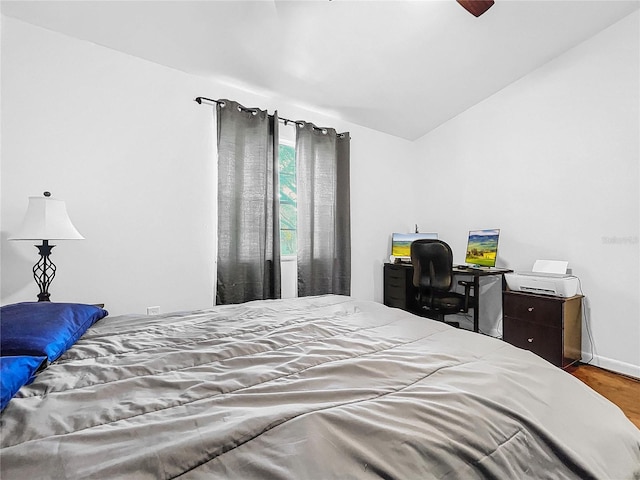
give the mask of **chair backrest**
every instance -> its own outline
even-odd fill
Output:
[[[440,240],[423,239],[415,240],[411,245],[411,259],[414,271],[413,278],[413,285],[420,289],[430,288],[443,291],[447,291],[451,288],[453,276],[452,272],[453,258],[452,250],[448,244]]]

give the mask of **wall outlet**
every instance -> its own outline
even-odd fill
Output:
[[[156,315],[160,314],[160,306],[151,306],[146,308],[147,314],[148,315]]]

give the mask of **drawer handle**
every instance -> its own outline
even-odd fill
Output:
[[[532,343],[533,342],[533,338],[529,338],[526,340],[530,343]]]
[[[531,312],[534,310],[534,307],[528,307],[528,311]]]

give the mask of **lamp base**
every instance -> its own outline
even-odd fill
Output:
[[[38,302],[44,302],[42,301],[50,302],[50,294],[48,293],[39,293],[37,297],[38,298]]]
[[[40,256],[40,260],[33,266],[33,274],[40,291],[38,295],[38,302],[45,301],[50,301],[50,296],[48,289],[54,277],[55,277],[56,267],[49,259],[52,250],[55,245],[49,245],[48,240],[43,240],[42,245],[35,245],[39,252]]]

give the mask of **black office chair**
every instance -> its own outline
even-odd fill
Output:
[[[427,317],[441,321],[445,321],[445,315],[468,311],[470,303],[470,291],[473,286],[473,282],[459,281],[458,284],[464,286],[464,294],[452,291],[453,279],[453,258],[452,251],[448,244],[439,240],[432,240],[423,239],[413,241],[411,245],[411,259],[413,267],[413,285],[418,289],[417,300],[423,314]],[[460,322],[446,322],[458,327]]]

